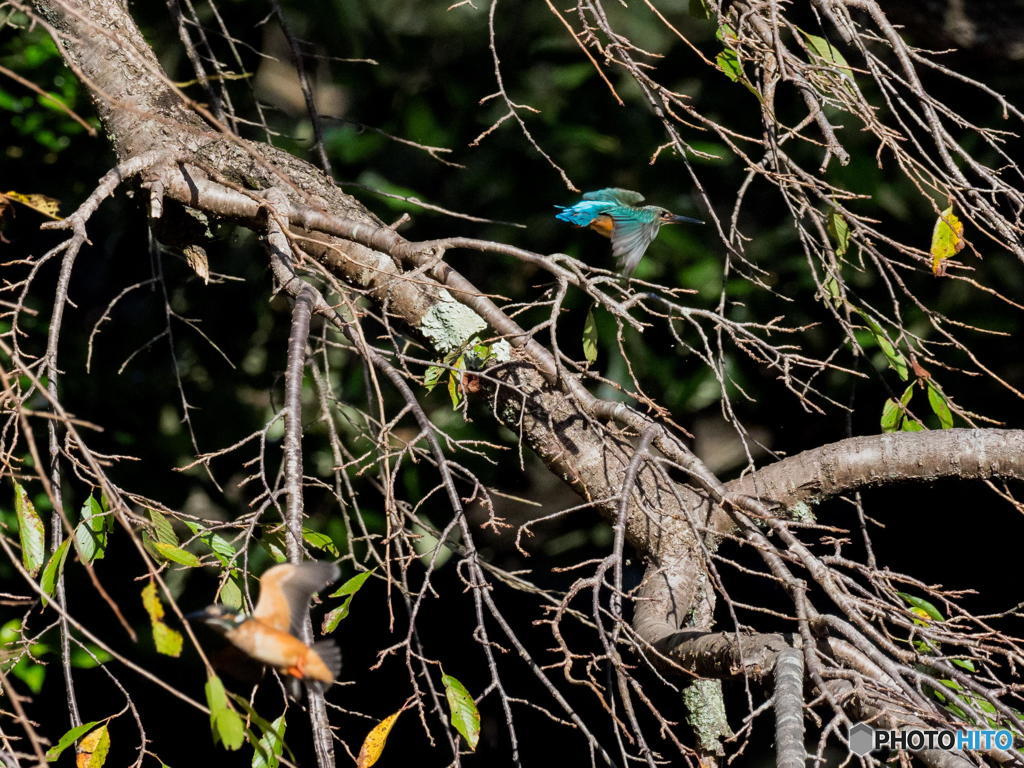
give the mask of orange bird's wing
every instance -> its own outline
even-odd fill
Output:
[[[312,595],[336,580],[341,572],[335,563],[308,561],[297,565],[281,564],[268,569],[260,579],[260,594],[252,617],[273,628],[298,636],[307,616]]]

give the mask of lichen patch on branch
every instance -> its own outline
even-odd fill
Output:
[[[437,303],[432,304],[420,321],[418,330],[432,345],[438,352],[445,354],[460,348],[466,344],[476,335],[482,332],[487,326],[483,319],[469,308],[455,300],[447,290],[441,289]]]

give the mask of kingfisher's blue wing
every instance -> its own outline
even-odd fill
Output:
[[[607,188],[583,194],[583,200],[594,201],[605,201],[614,203],[625,206],[631,206],[638,205],[645,200],[644,196],[637,192],[619,188]]]
[[[615,205],[609,201],[584,200],[567,207],[554,206],[561,209],[556,215],[557,219],[573,224],[579,227],[588,227],[596,217],[605,213]]]
[[[631,275],[647,249],[658,233],[660,226],[658,222],[646,222],[634,219],[622,219],[616,218],[611,239],[613,255],[617,258],[619,271],[626,277]]]

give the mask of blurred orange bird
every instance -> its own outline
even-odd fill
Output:
[[[232,644],[252,659],[274,667],[286,674],[304,681],[317,681],[328,685],[334,682],[340,670],[341,655],[334,640],[323,640],[308,646],[298,637],[307,618],[312,595],[337,580],[341,571],[335,563],[308,561],[297,564],[276,565],[265,571],[260,580],[259,598],[251,617],[221,604],[212,605],[202,611],[190,614],[185,618],[201,620],[219,632]]]

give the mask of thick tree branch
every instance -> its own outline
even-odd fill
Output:
[[[297,564],[304,560],[303,525],[304,517],[302,439],[302,386],[311,316],[318,296],[313,288],[303,284],[295,293],[289,338],[285,382],[285,406],[284,471],[287,496],[287,509],[283,519],[286,525],[286,548],[290,563]],[[307,687],[307,698],[318,768],[329,768],[336,763],[331,732],[322,686],[313,684]],[[277,222],[270,218],[268,224],[267,245],[281,270],[293,262],[293,253],[286,236]],[[301,628],[301,638],[308,646],[313,644],[313,629],[308,612]]]
[[[931,481],[943,478],[970,479],[1009,478],[1024,479],[1024,430],[978,429],[959,429],[901,432],[851,438],[809,450],[767,466],[727,486],[730,492],[752,496],[783,507],[791,507],[800,502],[814,502],[850,491],[908,481]],[[720,532],[730,529],[731,525],[719,516]]]
[[[795,648],[789,648],[782,651],[778,658],[775,673],[775,682],[774,705],[776,721],[776,768],[803,768],[806,763],[806,753],[804,743],[804,719],[803,706],[804,660],[802,651]]]
[[[817,502],[836,495],[870,487],[912,481],[927,481],[945,478],[965,480],[1004,479],[1024,480],[1024,430],[970,429],[950,429],[918,432],[903,432],[851,438],[809,450],[766,466],[725,486],[729,495],[753,497],[771,509],[786,510],[801,502]],[[653,566],[649,569],[634,623],[641,636],[654,644],[679,629],[693,606],[688,574],[699,562],[678,561],[672,568]],[[736,529],[735,518],[719,505],[710,512],[708,528],[716,534],[730,533]],[[703,505],[702,521],[707,518],[708,502],[697,502]]]

